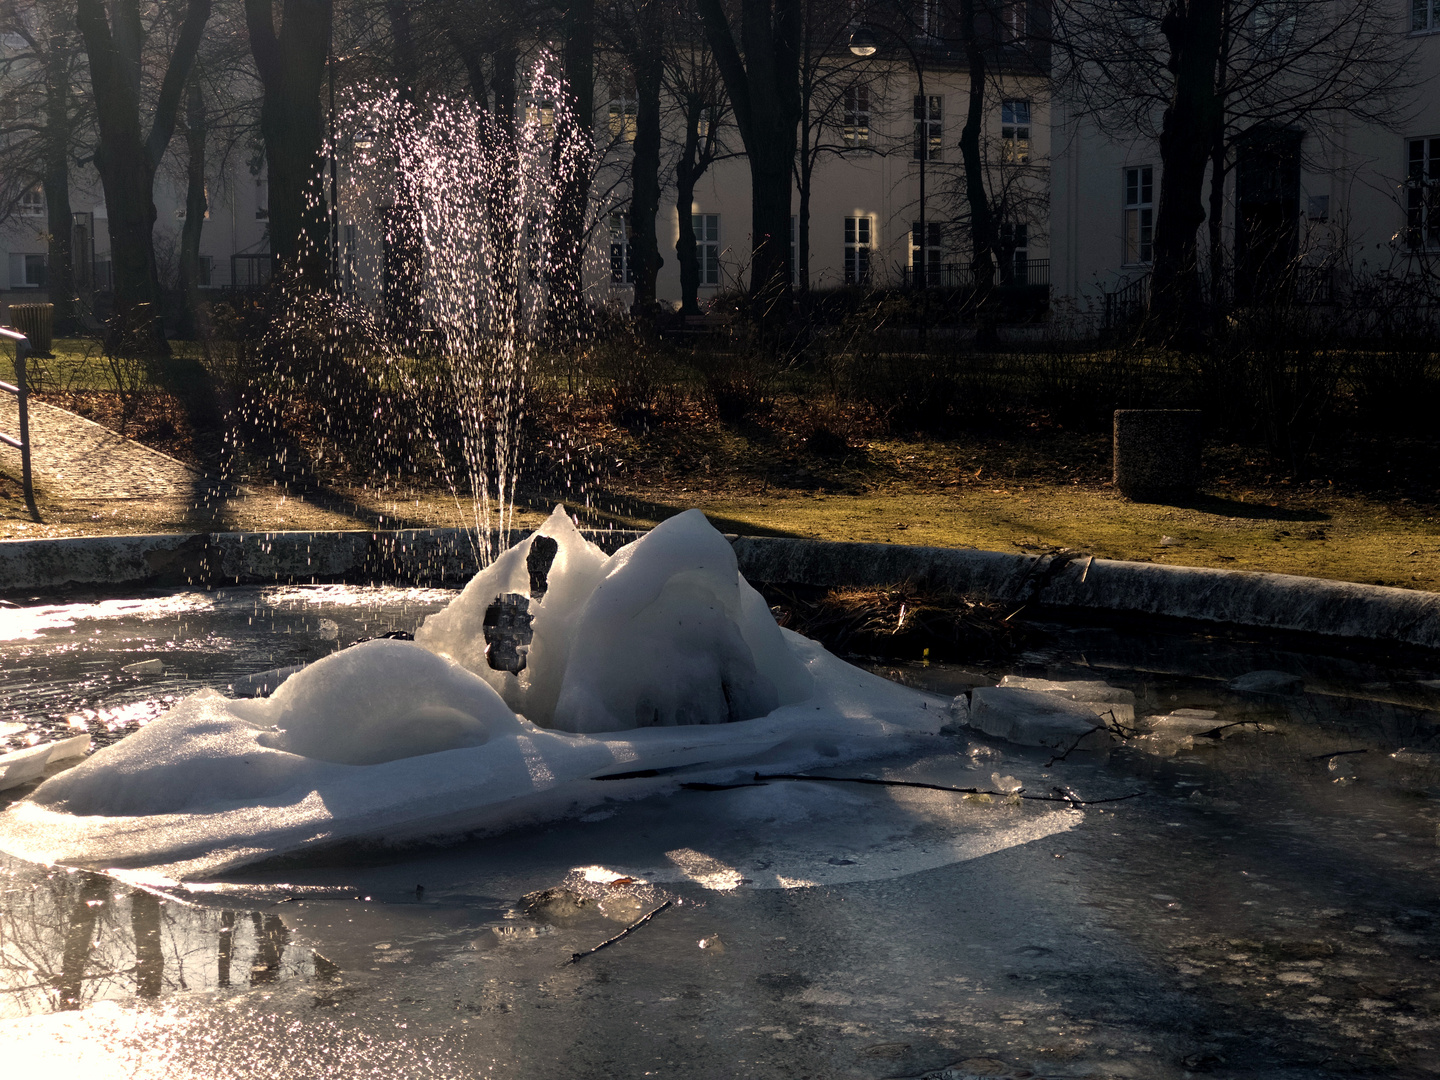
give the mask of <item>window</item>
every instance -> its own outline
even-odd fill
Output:
[[[46,205],[43,190],[37,186],[29,189],[22,194],[19,202],[18,211],[21,216],[27,216],[42,217],[46,215]]]
[[[1028,28],[1028,0],[1001,0],[997,14],[997,26],[999,41],[1010,44],[1021,42],[1025,39]]]
[[[1440,248],[1440,136],[1423,139],[1412,139],[1407,142],[1406,200],[1406,245],[1412,250]]]
[[[943,228],[940,222],[925,222],[923,228],[921,222],[913,222],[911,230],[910,264],[915,284],[939,284],[943,263]]]
[[[1440,0],[1411,0],[1411,32],[1431,32],[1440,31]]]
[[[554,124],[555,108],[553,100],[546,99],[538,102],[532,101],[525,104],[524,121],[526,125],[539,125],[541,130],[539,134],[541,140],[547,142],[551,139]]]
[[[610,242],[610,274],[612,282],[631,284],[635,282],[634,265],[633,232],[632,232],[627,214],[614,213],[609,216]]]
[[[1290,45],[1298,27],[1299,14],[1296,10],[1296,0],[1262,0],[1256,6],[1252,15],[1255,49],[1263,56],[1271,58],[1281,56]]]
[[[844,90],[842,139],[844,144],[851,147],[860,147],[868,144],[870,131],[870,98],[868,85],[857,84],[848,87]]]
[[[914,159],[919,160],[941,160],[943,148],[943,121],[942,110],[943,98],[939,95],[915,95],[914,100]]]
[[[938,38],[941,33],[941,14],[939,0],[921,0],[921,30],[927,37]]]
[[[1124,215],[1123,219],[1124,261],[1125,265],[1148,265],[1152,260],[1153,214],[1153,165],[1124,169]]]
[[[704,286],[716,286],[720,285],[720,229],[719,225],[720,214],[692,214],[692,226],[697,242],[696,258],[699,274],[699,285]]]
[[[1031,157],[1030,129],[1031,121],[1031,105],[1029,101],[1014,100],[1002,102],[1002,158],[1004,162],[1012,164],[1029,164]]]
[[[637,104],[635,99],[622,95],[611,100],[608,111],[608,129],[612,140],[633,143],[637,128]]]
[[[43,254],[33,254],[11,253],[9,258],[10,266],[10,285],[11,289],[34,288],[43,288],[47,282],[47,257]]]
[[[1307,197],[1307,210],[1306,215],[1308,220],[1314,223],[1326,223],[1329,219],[1329,195],[1312,196]]]
[[[1011,265],[1013,282],[1020,285],[1028,284],[1028,223],[1008,221],[1001,223],[1001,251],[1007,254]]]
[[[870,263],[872,228],[872,219],[868,216],[846,217],[844,229],[845,259],[844,273],[846,284],[868,284],[870,280]]]

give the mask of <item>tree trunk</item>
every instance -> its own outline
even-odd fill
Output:
[[[997,229],[985,184],[984,170],[980,150],[980,141],[985,119],[986,62],[983,48],[976,31],[975,0],[964,0],[962,7],[962,32],[969,76],[969,97],[966,121],[959,140],[964,174],[972,244],[972,272],[974,285],[980,296],[988,293],[994,282]],[[922,261],[924,253],[922,237]]]
[[[702,313],[698,304],[699,268],[697,257],[698,246],[693,227],[694,188],[705,167],[700,158],[700,144],[699,127],[705,104],[698,94],[689,94],[685,104],[685,139],[681,154],[676,166],[676,206],[678,230],[676,251],[681,280],[682,300],[681,315],[698,315]]]
[[[797,126],[800,120],[799,60],[800,14],[798,0],[742,0],[740,47],[736,43],[720,0],[698,0],[707,35],[735,111],[736,122],[749,159],[751,175],[752,217],[750,292],[752,315],[762,326],[775,325],[788,315],[791,296],[788,240]]]
[[[73,218],[70,199],[68,163],[71,133],[70,106],[71,86],[68,51],[59,47],[59,42],[52,39],[45,56],[46,122],[42,183],[47,209],[48,244],[47,269],[50,298],[53,305],[54,328],[57,334],[70,334],[78,330]]]
[[[205,216],[208,210],[206,187],[206,147],[208,136],[208,120],[202,89],[198,78],[192,78],[187,99],[186,118],[187,179],[185,220],[181,235],[179,262],[179,282],[184,303],[184,323],[181,336],[192,337],[201,332],[204,324],[200,274],[200,246]]]
[[[1171,101],[1164,114],[1160,142],[1162,172],[1154,235],[1150,307],[1151,324],[1164,328],[1167,334],[1194,332],[1203,322],[1198,260],[1198,230],[1206,216],[1202,198],[1204,179],[1220,117],[1220,103],[1216,91],[1216,68],[1221,46],[1223,0],[1175,0],[1161,25],[1170,47],[1169,67],[1174,77]]]
[[[139,79],[143,49],[138,0],[113,0],[114,34],[102,0],[78,0],[77,20],[89,58],[99,137],[95,157],[107,208],[115,292],[114,310],[106,344],[111,350],[131,355],[168,355],[161,317],[161,293],[153,245],[154,220],[153,183],[156,169],[174,131],[179,106],[210,11],[210,0],[190,0],[161,81],[149,135],[141,134]]]
[[[329,48],[333,0],[285,0],[279,33],[274,26],[273,0],[244,0],[250,41],[263,89],[260,122],[267,167],[270,248],[276,273],[284,271],[314,288],[330,281],[330,233],[321,168],[325,124],[321,91]]]
[[[636,261],[633,310],[637,315],[653,316],[656,308],[656,279],[663,262],[658,246],[657,219],[661,196],[660,171],[661,141],[661,95],[664,71],[662,45],[659,25],[641,27],[644,40],[634,58],[637,93],[636,134],[633,146],[631,213],[633,253]],[[651,3],[648,8],[653,12],[659,4]]]

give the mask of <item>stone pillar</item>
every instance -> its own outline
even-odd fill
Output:
[[[1118,409],[1114,414],[1113,458],[1115,487],[1128,498],[1143,501],[1155,501],[1192,495],[1199,481],[1202,430],[1200,410]]]

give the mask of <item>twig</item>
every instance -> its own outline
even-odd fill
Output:
[[[1050,768],[1055,762],[1065,760],[1070,754],[1077,749],[1082,741],[1094,732],[1107,730],[1105,724],[1098,724],[1077,737],[1073,743],[1061,753],[1050,758],[1043,767]],[[1111,714],[1113,720],[1114,716],[1112,709]]]
[[[1368,753],[1368,749],[1353,749],[1332,752],[1326,754],[1314,755],[1311,760],[1321,761],[1343,756]]]
[[[561,965],[572,964],[605,948],[621,940],[652,919],[655,915],[672,906],[673,901],[667,900],[616,935],[585,951],[573,953],[569,960]]]
[[[684,789],[702,791],[717,791],[759,786],[769,781],[794,781],[850,783],[894,787],[905,787],[932,790],[955,794],[984,795],[1002,798],[1013,796],[1022,800],[1056,802],[1078,805],[1089,805],[1128,800],[1146,793],[1139,791],[1124,796],[1092,800],[1082,800],[1072,794],[1061,797],[1023,794],[1023,789],[1011,793],[975,788],[961,788],[929,783],[862,777],[840,777],[797,774],[765,774],[755,773],[753,782],[726,785],[698,782],[679,785]]]

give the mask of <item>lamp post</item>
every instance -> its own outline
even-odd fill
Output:
[[[930,149],[930,112],[928,98],[925,93],[923,66],[916,51],[903,34],[887,27],[881,27],[898,42],[909,56],[916,74],[921,107],[920,121],[923,125],[917,147],[919,151],[919,261],[911,278],[923,287],[927,284],[928,276],[925,260],[927,252],[926,191],[926,170]],[[878,44],[872,27],[862,24],[853,31],[849,43],[849,49],[856,57],[867,58],[878,53]],[[913,250],[915,241],[912,235],[911,244]]]

